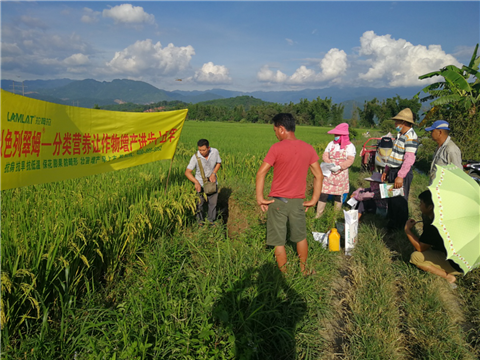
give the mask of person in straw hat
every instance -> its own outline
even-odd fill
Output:
[[[322,193],[318,202],[316,218],[320,218],[324,211],[328,195],[333,195],[335,203],[334,209],[337,211],[341,209],[342,203],[342,195],[349,192],[349,183],[348,168],[352,165],[355,158],[356,152],[355,146],[350,142],[349,135],[349,125],[346,123],[342,123],[326,133],[334,135],[334,140],[328,144],[323,154],[322,159],[325,163],[332,163],[336,165],[331,168],[331,175],[324,177]]]
[[[371,176],[364,179],[370,182],[370,188],[359,188],[352,193],[351,197],[358,201],[358,203],[356,207],[358,211],[358,219],[360,222],[360,219],[364,213],[375,213],[383,217],[387,216],[386,215],[387,209],[387,200],[381,198],[381,196],[379,184],[382,182],[381,179],[382,174],[378,172],[373,172]]]
[[[395,122],[396,131],[398,132],[392,151],[387,161],[385,171],[382,175],[382,181],[386,181],[394,184],[394,188],[401,188],[403,185],[404,196],[393,197],[388,199],[388,204],[387,217],[388,221],[387,228],[394,230],[403,229],[408,218],[408,199],[410,187],[413,177],[412,167],[415,162],[418,145],[418,138],[413,128],[414,123],[414,115],[410,108],[405,108],[392,118]]]

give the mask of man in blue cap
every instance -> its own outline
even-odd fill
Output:
[[[425,130],[432,133],[431,134],[432,139],[439,145],[434,155],[429,173],[430,181],[430,186],[435,178],[436,170],[436,165],[443,165],[453,164],[460,168],[462,168],[461,152],[457,145],[452,141],[449,135],[450,130],[449,123],[444,120],[436,120],[431,126],[426,128]]]

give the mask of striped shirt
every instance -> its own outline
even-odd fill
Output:
[[[391,153],[387,161],[387,165],[391,168],[399,168],[402,164],[404,160],[405,153],[408,152],[415,154],[418,148],[418,140],[417,135],[412,127],[406,133],[402,134],[398,134]]]

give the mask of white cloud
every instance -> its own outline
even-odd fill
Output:
[[[115,23],[136,24],[140,24],[144,23],[149,24],[155,24],[155,19],[154,15],[146,13],[142,7],[138,6],[133,6],[130,4],[123,4],[111,8],[103,10],[103,17],[109,17],[113,19]]]
[[[289,45],[293,45],[294,43],[294,41],[288,38],[285,39],[288,44]]]
[[[229,75],[229,70],[225,66],[221,65],[214,65],[212,61],[204,64],[200,70],[196,71],[193,78],[196,82],[200,83],[217,84],[228,84],[232,82],[232,78]]]
[[[43,58],[37,60],[39,64],[49,66],[54,66],[56,67],[61,65],[61,61],[55,58]]]
[[[335,81],[340,77],[344,75],[348,66],[347,57],[346,53],[342,50],[334,48],[329,50],[329,52],[320,61],[316,60],[316,66],[321,70],[317,73],[314,69],[308,68],[304,65],[300,66],[290,77],[278,70],[275,74],[267,65],[263,66],[257,74],[257,79],[262,82],[284,83],[293,85],[316,84],[328,81]]]
[[[286,81],[287,77],[287,75],[278,70],[274,72],[270,69],[268,65],[264,65],[257,74],[257,79],[262,82],[267,82],[282,83]]]
[[[315,82],[315,78],[316,78],[318,74],[315,74],[315,70],[309,69],[305,66],[302,66],[296,70],[295,73],[288,78],[287,82],[291,84],[299,84],[310,83]]]
[[[320,66],[322,70],[322,76],[325,80],[329,80],[345,74],[345,72],[348,66],[346,53],[342,50],[336,49],[338,48],[334,48],[329,51],[321,61]]]
[[[41,20],[40,19],[29,16],[24,15],[20,17],[21,22],[31,28],[38,28],[44,30],[48,28],[47,24],[46,24]]]
[[[17,56],[22,54],[23,52],[18,46],[16,43],[8,43],[2,42],[1,45],[1,49],[2,55],[7,56]]]
[[[16,26],[16,24],[10,27],[2,27],[2,71],[11,71],[22,72],[25,77],[32,76],[39,77],[55,76],[62,74],[61,76],[68,76],[65,72],[69,66],[77,68],[81,67],[82,58],[76,55],[71,54],[82,54],[87,57],[92,55],[94,51],[88,42],[76,33],[66,34],[54,34],[39,28],[34,28],[30,27],[26,29],[22,26]],[[84,72],[90,77],[95,74],[96,68],[90,64],[91,68]]]
[[[99,17],[101,13],[97,11],[95,11],[89,8],[85,7],[83,10],[84,14],[81,18],[81,21],[85,23],[95,23],[99,21]]]
[[[369,69],[364,73],[358,75],[359,79],[370,82],[379,81],[386,85],[395,87],[402,86],[426,85],[427,80],[419,80],[417,77],[426,73],[438,70],[447,65],[451,65],[462,66],[452,55],[445,54],[440,45],[429,45],[428,47],[421,45],[414,45],[403,39],[392,39],[390,35],[377,36],[373,31],[366,31],[360,39],[361,46],[359,54],[367,58]],[[430,83],[439,79],[430,79]]]
[[[120,73],[126,75],[139,75],[146,71],[152,71],[154,76],[163,75],[167,75],[174,74],[187,68],[193,55],[195,55],[195,51],[193,47],[189,45],[185,47],[176,47],[171,43],[166,47],[162,47],[160,41],[153,45],[152,40],[148,39],[143,41],[139,41],[121,51],[117,52],[111,61],[106,64],[111,73]]]
[[[84,65],[90,63],[89,57],[83,54],[79,53],[75,54],[74,54],[67,58],[63,60],[64,63],[69,66]]]

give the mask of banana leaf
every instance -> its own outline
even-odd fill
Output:
[[[456,72],[452,70],[447,70],[442,73],[442,75],[446,81],[450,83],[456,88],[469,93],[471,92],[471,87],[470,85],[463,76]]]
[[[479,77],[480,79],[480,72],[473,68],[465,66],[463,66],[461,70],[477,78],[477,81]],[[480,58],[479,59],[480,61]]]
[[[477,52],[479,44],[477,43],[474,51],[472,55],[472,57],[469,63],[468,67],[475,69],[478,69],[480,61],[480,57],[477,57]]]
[[[432,105],[435,106],[448,104],[454,102],[460,102],[464,97],[458,94],[451,94],[453,95],[449,95],[443,96],[431,102]]]
[[[429,73],[419,76],[419,79],[422,80],[428,78],[430,78],[434,76],[442,76],[441,73],[441,71],[435,71],[430,73]]]

